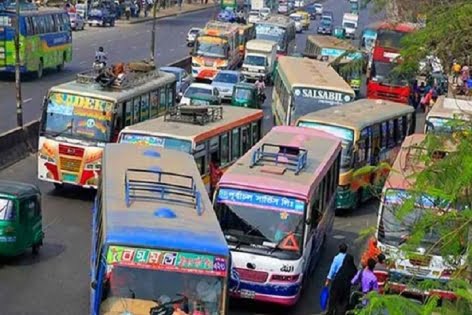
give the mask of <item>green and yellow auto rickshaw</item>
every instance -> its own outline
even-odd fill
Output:
[[[196,93],[190,97],[190,100],[189,105],[196,106],[221,105],[221,101],[220,100],[217,96],[208,94],[200,93]]]
[[[41,194],[39,188],[34,185],[25,183],[4,180],[0,180],[0,256],[16,256],[21,254],[31,247],[33,254],[37,254],[41,245],[43,244],[44,233],[42,229]]]
[[[257,88],[254,84],[246,83],[239,83],[234,86],[233,91],[231,102],[231,106],[247,107],[249,108],[260,109],[262,104],[257,92]]]
[[[336,27],[335,26],[334,32],[334,36],[339,39],[345,39],[346,37],[346,32],[344,28],[340,26]]]

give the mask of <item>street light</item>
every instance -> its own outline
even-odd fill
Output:
[[[20,39],[19,41],[20,35],[20,5],[19,0],[15,1],[16,10],[15,33],[15,77],[16,99],[17,126],[22,128],[23,124],[22,98],[21,87],[21,79],[20,68],[21,64],[20,57]]]

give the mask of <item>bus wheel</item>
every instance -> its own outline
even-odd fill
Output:
[[[40,244],[34,244],[32,247],[32,251],[33,255],[38,255],[39,253],[40,248]]]
[[[43,61],[40,59],[37,72],[36,71],[36,75],[37,79],[41,79],[43,76]]]
[[[60,190],[63,189],[64,185],[65,184],[59,183],[54,183],[54,186],[56,190]]]
[[[57,71],[60,72],[64,70],[65,62],[65,57],[64,55],[61,62],[58,66],[57,64]]]

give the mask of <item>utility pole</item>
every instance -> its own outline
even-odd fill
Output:
[[[22,96],[21,89],[21,81],[20,68],[21,64],[20,57],[20,34],[19,36],[20,30],[20,0],[16,0],[16,10],[15,33],[15,76],[16,98],[16,102],[17,124],[18,128],[23,126]]]
[[[156,34],[157,14],[157,8],[159,4],[159,0],[154,0],[153,13],[153,22],[151,36],[150,59],[151,61],[155,66],[155,54]]]

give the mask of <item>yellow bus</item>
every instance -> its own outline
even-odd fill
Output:
[[[469,100],[440,96],[427,114],[425,124],[425,133],[432,133],[451,134],[456,129],[461,127],[455,125],[460,125],[462,121],[470,121],[470,116],[472,113],[472,106]]]
[[[255,26],[254,24],[239,24],[239,51],[243,59],[245,52],[246,43],[256,37]]]
[[[162,117],[127,127],[121,131],[117,141],[124,143],[135,143],[143,145],[162,147],[182,151],[193,154],[197,165],[205,184],[209,189],[210,179],[210,161],[217,161],[223,171],[252,147],[261,137],[261,131],[263,116],[263,111],[259,109],[253,109],[229,106],[177,106]]]
[[[341,39],[332,36],[312,35],[308,35],[304,52],[304,56],[322,61],[333,62],[334,60],[347,52],[352,52],[340,61],[340,65],[348,63],[354,60],[360,60],[364,58],[364,54],[352,45],[350,41]],[[348,75],[344,75],[343,77],[357,93],[359,92],[361,84],[361,79],[363,68],[356,72]],[[339,74],[339,69],[334,68]]]
[[[275,71],[273,95],[272,98],[272,109],[275,125],[290,125],[295,123],[298,118],[309,113],[336,105],[350,102],[355,99],[355,92],[337,73],[332,67],[325,63],[320,61],[304,58],[281,56],[278,60],[278,64]]]
[[[355,209],[364,201],[368,199],[373,195],[380,192],[390,168],[383,163],[392,164],[405,137],[413,133],[415,126],[415,115],[413,107],[394,102],[381,100],[361,99],[351,103],[318,111],[301,117],[297,122],[297,126],[302,127],[312,128],[330,133],[342,139],[343,143],[339,184],[336,199],[336,209]],[[368,166],[379,166],[373,171],[366,171],[361,174],[355,174],[358,169]]]

